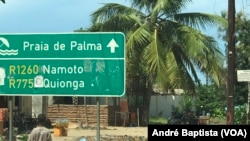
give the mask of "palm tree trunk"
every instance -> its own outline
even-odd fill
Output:
[[[145,103],[143,112],[144,120],[146,121],[142,121],[146,123],[146,126],[149,122],[149,118],[150,118],[149,116],[150,102],[153,89],[152,82],[151,78],[149,76],[147,80],[148,85],[146,89],[145,98],[144,96]]]

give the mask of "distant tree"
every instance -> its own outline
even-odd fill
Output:
[[[5,0],[0,0],[4,3],[5,3]]]
[[[211,84],[207,84],[209,85],[203,85],[197,86],[196,91],[197,95],[195,97],[195,105],[197,113],[197,115],[198,115],[202,114],[200,112],[204,110],[207,113],[213,114],[217,108],[224,108],[226,107],[226,103],[225,99],[226,99],[225,95],[226,91],[225,87],[218,87],[217,85]]]
[[[87,30],[82,28],[81,26],[79,29],[74,30],[74,32],[87,32]]]
[[[236,49],[235,55],[236,53],[235,64],[236,68],[235,69],[235,89],[234,93],[235,95],[234,97],[235,105],[241,105],[245,103],[247,103],[248,87],[248,83],[246,82],[237,82],[237,78],[236,71],[239,70],[250,70],[250,24],[250,20],[246,13],[242,12],[244,11],[239,11],[241,12],[236,13],[235,24],[235,34],[236,46],[235,51]],[[227,27],[224,26],[219,28],[220,33],[222,33],[221,36],[224,41],[227,41],[227,34],[223,34],[227,32]],[[222,17],[227,18],[227,14],[224,10],[221,15]]]

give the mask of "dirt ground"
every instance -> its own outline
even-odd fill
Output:
[[[126,140],[129,138],[134,138],[129,140],[141,141],[145,141],[147,138],[147,127],[113,127],[109,126],[109,127],[100,128],[100,139],[102,139],[102,141],[118,140],[121,141]],[[84,129],[68,128],[67,131],[67,136],[54,136],[53,132],[52,135],[53,141],[80,141],[80,139],[84,137],[86,140],[87,141],[95,141],[96,133],[97,133],[96,129],[92,127],[93,128],[88,129]]]
[[[103,141],[147,141],[147,127],[122,127],[108,126],[106,127],[100,127],[100,140]],[[69,126],[66,130],[67,135],[65,136],[55,136],[54,133],[54,128],[51,129],[52,141],[96,141],[96,139],[97,131],[95,126],[91,126],[87,128],[85,127],[79,129],[77,125],[75,124],[69,124]],[[6,136],[4,136],[4,141],[11,141],[8,139],[8,135]],[[17,137],[14,137],[13,137],[13,141],[21,141],[15,138]],[[86,140],[81,140],[83,138]],[[18,137],[19,135],[16,136]]]

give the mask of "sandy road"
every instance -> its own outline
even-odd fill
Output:
[[[147,136],[147,127],[107,127],[104,129],[100,129],[100,136],[126,136],[124,135],[131,136],[135,136],[142,137],[142,136],[146,138]],[[96,132],[97,133],[95,129],[81,129],[69,128],[67,131],[67,136],[54,136],[53,132],[52,135],[53,141],[72,141],[78,137],[87,136],[96,136]]]

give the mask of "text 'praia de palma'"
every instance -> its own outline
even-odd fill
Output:
[[[102,44],[100,43],[89,43],[85,41],[80,42],[74,41],[70,41],[70,42],[68,46],[65,44],[58,41],[51,45],[42,41],[39,43],[33,43],[26,41],[24,41],[23,44],[23,51],[52,51],[50,50],[58,51],[62,51],[66,50],[71,51],[97,51],[102,50]]]

